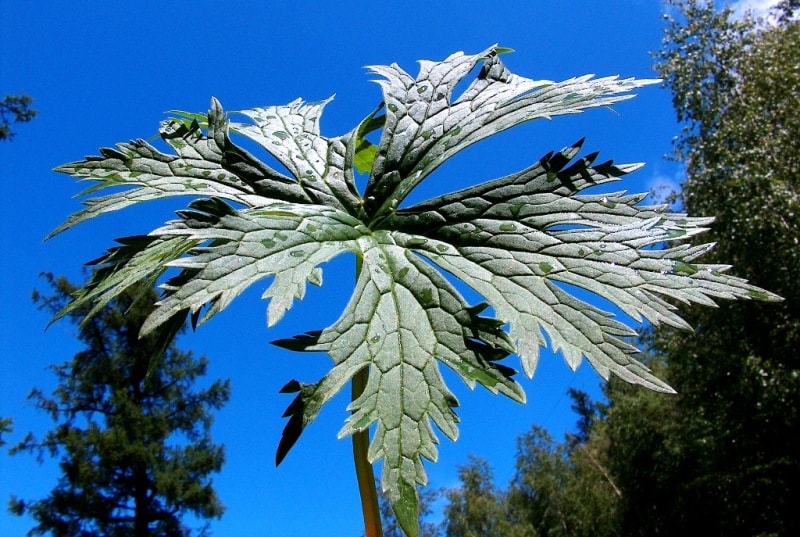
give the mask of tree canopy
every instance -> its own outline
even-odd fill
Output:
[[[800,427],[800,361],[796,352],[800,339],[800,110],[800,24],[787,14],[793,7],[786,2],[778,24],[769,25],[750,20],[733,20],[729,11],[715,11],[712,3],[693,0],[673,3],[677,11],[668,28],[657,66],[674,96],[675,111],[686,126],[677,143],[677,157],[687,166],[680,201],[689,214],[706,213],[718,215],[709,233],[718,244],[711,258],[732,263],[743,276],[782,295],[786,300],[763,309],[759,303],[742,304],[742,308],[693,309],[687,318],[696,329],[692,334],[659,328],[652,332],[651,349],[668,361],[667,376],[679,392],[675,402],[679,429],[665,423],[650,430],[660,430],[662,453],[673,457],[653,461],[665,465],[647,477],[663,485],[663,519],[640,512],[639,523],[670,523],[676,533],[688,528],[705,528],[710,534],[765,533],[793,534],[800,528],[800,518],[790,498],[797,496],[800,479],[800,444],[795,433]]]

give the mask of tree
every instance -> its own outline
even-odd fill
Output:
[[[689,425],[693,415],[690,410],[679,408],[677,397],[658,397],[640,390],[632,390],[626,385],[611,381],[605,390],[608,403],[606,413],[594,426],[595,444],[603,447],[608,472],[618,492],[615,509],[617,519],[616,530],[605,535],[649,536],[654,535],[677,535],[682,530],[704,532],[710,524],[702,518],[709,516],[691,502],[708,504],[709,499],[702,499],[687,491],[697,484],[697,465],[702,464],[703,456],[696,448],[708,441],[708,435]],[[712,499],[716,492],[707,490]]]
[[[590,401],[585,393],[572,389],[568,392],[573,400],[573,407],[578,413],[577,431],[567,433],[562,441],[556,442],[547,431],[535,425],[517,440],[516,470],[507,493],[507,517],[517,527],[526,529],[519,535],[546,536],[609,536],[618,534],[620,492],[611,473],[608,460],[617,456],[602,436],[597,434],[597,424],[602,422],[602,415],[597,415],[604,407]]]
[[[278,322],[309,284],[322,284],[321,264],[342,253],[355,253],[358,281],[342,317],[329,327],[275,343],[293,350],[327,352],[333,360],[332,370],[316,383],[289,382],[282,391],[298,394],[285,413],[289,419],[275,457],[279,463],[326,402],[352,379],[351,415],[339,435],[352,437],[368,536],[380,535],[379,511],[371,464],[382,459],[382,485],[406,534],[418,535],[418,487],[427,482],[423,459],[437,459],[434,424],[451,440],[457,437],[456,399],[443,381],[437,360],[454,370],[471,388],[476,383],[521,402],[525,394],[502,359],[516,352],[528,377],[534,373],[540,348],[549,340],[574,369],[585,357],[604,378],[612,374],[659,391],[672,390],[635,359],[636,349],[625,339],[636,332],[558,285],[577,285],[614,303],[633,318],[688,328],[665,297],[709,305],[713,298],[779,299],[726,273],[727,266],[695,263],[711,246],[674,245],[700,232],[709,220],[668,213],[665,206],[640,206],[645,195],[583,194],[582,190],[620,178],[639,166],[597,162],[597,152],[578,158],[583,143],[547,154],[526,170],[408,207],[402,205],[409,193],[450,157],[471,144],[528,121],[607,106],[630,97],[629,92],[655,81],[586,76],[558,82],[532,80],[510,73],[499,57],[510,50],[493,47],[472,56],[457,52],[442,62],[423,61],[416,79],[396,65],[375,67],[384,101],[348,134],[330,139],[320,134],[319,118],[328,101],[311,103],[301,101],[239,112],[248,122],[232,122],[215,98],[207,115],[179,112],[160,129],[169,154],[142,140],[101,149],[101,155],[61,166],[56,170],[96,182],[87,195],[112,187],[112,194],[91,199],[56,232],[131,204],[184,194],[197,197],[179,217],[145,236],[127,237],[98,262],[104,269],[61,314],[68,314],[93,301],[108,302],[136,281],[157,282],[169,268],[179,271],[164,285],[165,295],[142,327],[145,335],[181,311],[190,310],[196,323],[206,321],[257,280],[272,278],[264,297],[269,299],[268,325]],[[234,143],[233,134],[254,141],[287,168],[289,176],[276,171]],[[457,277],[487,300],[485,304],[470,305],[447,277]],[[363,196],[355,185],[355,170],[369,174]],[[453,90],[472,73],[472,80],[459,96]],[[490,305],[497,318],[480,315]]]
[[[0,141],[10,140],[17,134],[11,130],[11,123],[23,123],[31,121],[36,115],[37,111],[31,107],[33,100],[29,95],[22,94],[20,95],[7,95],[0,103]]]
[[[46,498],[34,501],[12,499],[11,510],[18,515],[29,513],[37,522],[30,535],[93,536],[186,536],[187,530],[181,520],[188,512],[201,519],[219,517],[224,510],[214,491],[209,475],[220,470],[224,460],[223,448],[210,442],[211,410],[220,408],[229,398],[229,383],[217,381],[204,390],[193,390],[193,383],[206,372],[207,360],[176,349],[173,337],[183,329],[185,314],[177,316],[159,330],[139,340],[140,326],[151,312],[156,296],[152,288],[140,282],[117,296],[83,323],[88,309],[73,310],[67,317],[79,327],[78,338],[87,346],[67,363],[52,367],[59,382],[51,398],[34,389],[30,397],[37,407],[47,412],[58,425],[39,440],[30,435],[12,450],[60,457],[61,478]],[[48,296],[34,293],[40,307],[55,314],[80,290],[64,278],[47,276],[54,293]]]
[[[503,494],[495,488],[493,474],[489,463],[485,460],[471,455],[469,461],[458,469],[458,475],[461,483],[460,487],[447,490],[445,495],[449,503],[444,510],[445,520],[443,526],[447,537],[506,537],[523,534],[516,532],[506,515]]]
[[[672,9],[658,67],[672,93],[678,118],[685,126],[677,145],[677,158],[686,164],[686,177],[679,200],[689,214],[717,214],[709,235],[719,246],[708,258],[732,262],[745,277],[782,295],[786,301],[763,308],[754,301],[739,308],[691,309],[686,317],[696,332],[686,333],[659,326],[648,335],[653,361],[666,363],[665,377],[679,392],[674,399],[655,398],[617,383],[610,389],[609,441],[614,445],[613,470],[624,496],[623,531],[629,535],[700,533],[711,535],[794,535],[800,530],[800,517],[791,499],[800,493],[800,446],[795,432],[800,428],[800,363],[795,350],[800,343],[800,196],[800,114],[797,107],[797,89],[800,85],[800,26],[792,19],[790,1],[776,25],[765,25],[752,20],[733,20],[729,10],[716,11],[712,2],[688,0],[669,2]]]
[[[488,462],[472,456],[468,463],[459,469],[461,486],[447,490],[446,497],[449,502],[444,509],[445,520],[442,525],[449,537],[471,537],[496,535],[522,537],[590,536],[594,537],[619,535],[621,493],[611,473],[610,461],[615,455],[605,437],[598,432],[605,416],[606,407],[590,401],[586,394],[576,390],[570,390],[574,405],[579,412],[577,431],[567,433],[562,441],[556,442],[547,431],[535,425],[517,439],[516,470],[507,490],[496,489]]]

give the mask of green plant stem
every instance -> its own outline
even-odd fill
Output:
[[[368,459],[369,439],[369,430],[365,429],[352,435],[353,453],[365,527],[365,537],[383,537],[375,478],[372,466]],[[365,367],[355,374],[351,382],[351,400],[355,401],[364,391],[369,377],[369,368]],[[360,274],[363,262],[362,256],[356,255],[356,280]]]
[[[369,429],[354,433],[352,438],[354,458],[357,478],[362,506],[366,537],[382,537],[383,533],[381,524],[377,492],[373,470],[367,456],[369,445]],[[354,375],[352,382],[352,399],[355,400],[363,391],[366,385],[369,372],[368,368],[364,368]]]

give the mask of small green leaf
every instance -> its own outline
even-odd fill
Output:
[[[392,504],[394,513],[399,525],[408,537],[417,537],[419,532],[419,503],[416,488],[413,483],[409,483],[401,479],[398,487],[399,491],[399,497]]]
[[[511,48],[505,47],[496,47],[495,46],[494,51],[497,55],[507,54],[515,52],[515,50]]]
[[[370,173],[377,153],[377,147],[366,139],[367,134],[382,128],[385,123],[385,115],[377,115],[381,109],[379,108],[363,120],[356,130],[355,143],[355,153],[353,159],[355,168],[359,173],[366,174]]]
[[[354,165],[358,172],[363,174],[368,173],[371,171],[377,151],[377,146],[376,146],[365,139],[362,139],[356,148],[356,152],[354,160]]]

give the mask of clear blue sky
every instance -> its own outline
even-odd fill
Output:
[[[380,92],[362,67],[395,62],[416,74],[416,59],[440,60],[458,49],[473,54],[496,42],[517,52],[504,58],[512,71],[524,76],[557,80],[586,73],[653,78],[651,52],[659,47],[662,25],[660,0],[554,1],[258,2],[222,1],[57,2],[0,0],[0,92],[34,95],[39,115],[31,124],[21,125],[13,142],[0,145],[2,233],[0,333],[0,416],[14,417],[16,430],[7,438],[11,445],[29,431],[42,435],[52,424],[25,400],[34,385],[48,392],[54,387],[49,365],[66,361],[79,350],[74,327],[60,322],[44,332],[48,317],[31,305],[31,290],[44,285],[37,275],[44,270],[81,280],[83,263],[100,255],[115,237],[146,232],[172,216],[168,204],[107,216],[42,243],[44,236],[80,207],[74,196],[81,188],[70,177],[53,173],[52,167],[96,153],[98,147],[154,135],[167,109],[205,111],[213,95],[229,110],[286,103],[298,97],[315,101],[337,94],[322,120],[323,134],[337,135],[347,131],[379,102]],[[206,325],[181,339],[180,346],[211,358],[208,379],[231,378],[233,398],[217,416],[212,435],[226,446],[227,462],[213,482],[228,511],[211,525],[215,535],[292,537],[320,535],[356,537],[362,530],[349,441],[337,441],[336,434],[345,418],[346,396],[332,401],[279,468],[274,468],[274,453],[284,422],[280,416],[292,397],[277,392],[287,380],[316,381],[330,364],[327,356],[293,353],[268,345],[269,341],[326,326],[339,316],[353,278],[352,259],[340,259],[325,267],[325,286],[313,289],[274,329],[267,330],[259,285]],[[450,190],[520,169],[546,153],[587,136],[586,149],[621,162],[648,162],[648,166],[614,188],[642,191],[680,178],[678,169],[663,158],[678,131],[667,90],[652,85],[611,111],[603,109],[529,125],[471,149],[438,171],[433,189]],[[460,399],[461,435],[456,444],[442,437],[439,462],[427,466],[433,488],[456,484],[456,468],[471,452],[489,459],[502,486],[513,472],[516,437],[538,423],[558,437],[575,424],[566,390],[571,386],[599,395],[597,375],[586,363],[574,375],[559,356],[546,354],[534,380],[523,382],[530,402],[524,407],[477,388],[473,393],[451,375],[447,380]],[[13,493],[24,499],[41,498],[54,486],[58,471],[53,461],[38,465],[32,457],[0,455],[0,506]],[[0,512],[0,536],[22,535],[32,525],[31,521]]]

